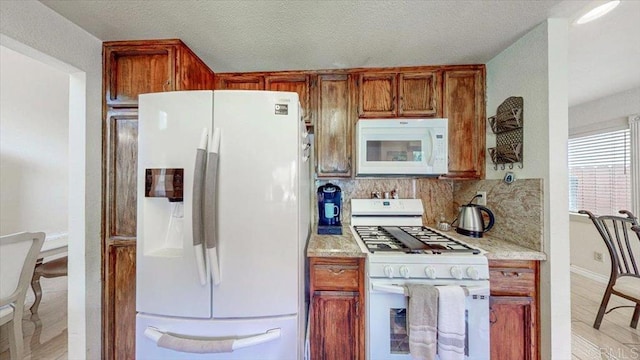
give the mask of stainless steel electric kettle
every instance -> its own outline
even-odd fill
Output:
[[[472,237],[479,238],[483,236],[483,233],[488,231],[493,227],[495,220],[494,214],[489,209],[484,206],[473,204],[472,203],[476,196],[466,205],[461,206],[459,211],[458,218],[454,222],[457,220],[458,224],[455,231],[460,234]],[[489,218],[489,222],[485,225],[484,219],[481,213],[486,213]]]

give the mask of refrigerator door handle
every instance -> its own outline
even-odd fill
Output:
[[[203,287],[207,282],[207,276],[205,262],[205,258],[203,246],[204,238],[203,215],[203,192],[205,185],[205,171],[207,151],[208,135],[208,129],[204,128],[202,132],[200,142],[196,152],[196,157],[194,170],[194,174],[192,198],[192,221],[193,243],[195,254],[195,259],[200,283]]]
[[[216,228],[217,212],[217,204],[216,200],[217,184],[218,160],[220,147],[220,142],[221,132],[220,128],[214,128],[213,134],[210,141],[209,150],[209,155],[207,159],[205,182],[204,213],[204,217],[206,220],[204,224],[204,233],[205,243],[211,274],[215,285],[219,285],[221,281],[219,262],[217,250]]]
[[[144,332],[145,336],[155,342],[157,346],[181,352],[192,353],[218,353],[231,352],[243,348],[255,346],[264,343],[276,340],[281,337],[281,329],[279,328],[269,330],[264,333],[242,338],[212,338],[208,339],[200,337],[192,338],[186,335],[179,335],[175,336],[153,327],[147,327]]]

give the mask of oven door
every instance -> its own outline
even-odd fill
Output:
[[[450,281],[444,281],[380,279],[370,279],[369,284],[367,335],[367,349],[368,359],[411,359],[409,352],[409,342],[406,319],[407,298],[405,297],[403,285],[410,283],[423,283],[433,285],[453,285]],[[455,284],[466,286],[469,291],[466,301],[466,324],[465,359],[472,360],[485,360],[490,358],[489,339],[489,281],[460,281]]]

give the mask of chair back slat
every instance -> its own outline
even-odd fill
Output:
[[[616,269],[618,275],[631,275],[640,276],[637,259],[640,251],[640,235],[633,237],[629,236],[631,227],[638,225],[637,219],[631,212],[622,209],[619,213],[627,215],[627,217],[611,215],[607,215],[597,216],[585,210],[581,210],[578,212],[588,215],[606,244],[612,263],[612,268]]]
[[[636,255],[632,247],[632,239],[629,234],[631,226],[623,227],[624,233],[624,237],[626,249],[626,253],[629,257],[629,261],[633,268],[628,270],[629,273],[633,273],[640,276],[640,272],[638,269],[637,263],[635,255]],[[640,246],[640,237],[636,240],[638,240],[637,245]]]

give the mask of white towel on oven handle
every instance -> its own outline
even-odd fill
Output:
[[[439,294],[438,299],[438,356],[440,360],[464,360],[465,354],[466,321],[465,318],[465,291],[461,286],[453,285],[437,286]]]

